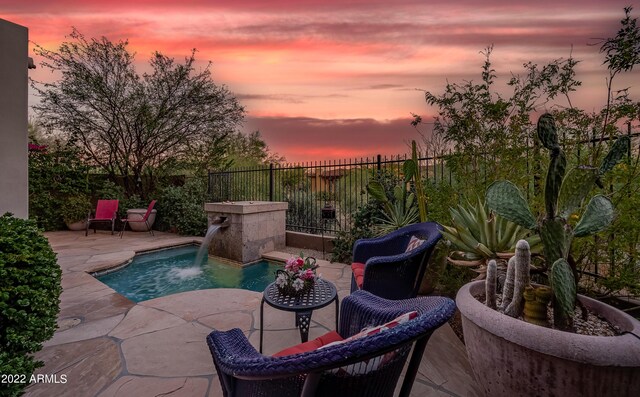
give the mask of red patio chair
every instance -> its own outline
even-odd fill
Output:
[[[152,200],[147,209],[147,210],[142,219],[133,219],[125,218],[120,220],[123,222],[123,226],[120,235],[121,239],[123,235],[126,227],[127,223],[131,223],[144,222],[146,225],[148,230],[153,237],[155,235],[154,234],[148,222],[148,219],[150,215],[157,200]]]
[[[96,232],[95,223],[100,222],[111,222],[111,233],[113,236],[114,232],[115,223],[119,202],[118,200],[98,200],[94,218],[91,218],[91,214],[89,214],[86,224],[85,236],[87,236],[91,224],[94,224],[93,229],[95,234]]]

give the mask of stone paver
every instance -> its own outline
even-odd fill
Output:
[[[56,332],[53,338],[48,341],[43,345],[46,347],[80,341],[106,335],[120,323],[124,317],[124,314],[120,314],[112,317],[108,317],[103,319],[81,323],[74,327],[61,332]]]
[[[56,375],[59,383],[43,383],[33,384],[27,389],[26,396],[49,397],[53,396],[66,397],[94,396],[103,388],[115,381],[123,369],[118,344],[106,337],[99,338],[61,345],[46,347],[37,354],[38,359],[44,361],[45,366],[36,371],[40,374]],[[63,374],[66,379],[62,379]]]
[[[114,292],[95,299],[90,299],[71,306],[66,305],[60,310],[59,317],[60,319],[78,317],[82,319],[86,322],[100,319],[126,313],[130,309],[135,306],[135,303],[114,291]]]
[[[195,322],[191,322],[162,330],[136,336],[122,341],[121,348],[130,374],[169,377],[210,375],[213,371],[213,362],[205,341],[206,336],[210,333],[211,329]]]
[[[186,324],[186,321],[177,316],[157,309],[136,305],[128,313],[121,323],[109,333],[109,336],[124,340],[132,337]]]
[[[259,342],[261,293],[236,289],[218,289],[186,292],[135,304],[86,273],[120,265],[131,260],[135,253],[166,247],[197,243],[202,239],[157,232],[155,237],[145,233],[126,232],[123,239],[104,231],[85,237],[83,232],[54,232],[46,234],[58,258],[63,275],[59,322],[61,328],[35,357],[46,364],[36,373],[66,377],[66,382],[33,384],[27,389],[26,396],[175,396],[214,397],[223,395],[204,337],[213,329],[240,328],[257,349]],[[411,396],[481,396],[473,379],[463,346],[446,324],[435,332],[428,345]],[[270,354],[299,342],[299,332],[294,327],[294,313],[276,310],[265,304],[265,354]],[[340,300],[348,295],[350,286],[350,268],[342,264],[319,261],[321,275],[336,285]],[[316,337],[335,327],[335,306],[331,305],[313,312],[309,338]],[[275,252],[268,254],[272,259],[286,260],[291,254]]]
[[[142,396],[159,396],[182,397],[191,397],[206,396],[208,391],[210,380],[205,378],[190,377],[174,378],[142,377],[130,376],[123,376],[116,381],[103,392],[99,394],[99,397],[119,397]]]

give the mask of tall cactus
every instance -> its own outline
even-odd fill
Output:
[[[509,259],[505,281],[503,287],[502,304],[500,310],[504,311],[512,301],[514,288],[515,278],[516,257],[514,256]]]
[[[615,142],[599,167],[579,167],[566,171],[566,158],[558,142],[558,137],[553,115],[545,114],[539,118],[537,126],[537,137],[550,154],[550,161],[545,183],[545,215],[537,222],[519,189],[509,181],[499,181],[492,184],[487,190],[486,201],[489,208],[504,218],[539,234],[543,244],[543,253],[547,264],[553,264],[551,272],[555,327],[569,330],[572,326],[572,317],[576,294],[576,282],[568,259],[573,238],[591,235],[604,230],[612,221],[614,217],[613,203],[606,197],[598,194],[589,201],[581,218],[573,229],[567,220],[577,210],[596,184],[601,186],[600,178],[605,173],[611,170],[627,153],[630,143],[629,137],[622,137]]]
[[[505,308],[504,313],[512,317],[517,317],[521,315],[524,307],[524,299],[523,295],[526,287],[530,286],[530,266],[531,256],[529,244],[526,240],[519,240],[516,246],[516,249],[514,265],[515,269],[514,279],[513,298],[509,305]]]
[[[496,294],[497,272],[497,264],[495,260],[490,260],[487,267],[487,272],[485,284],[485,304],[492,309],[496,309]]]

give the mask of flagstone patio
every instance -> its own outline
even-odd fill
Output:
[[[127,262],[138,252],[186,244],[199,243],[200,239],[159,232],[154,236],[144,233],[126,233],[123,239],[103,231],[85,237],[83,232],[46,232],[63,272],[59,320],[59,329],[36,356],[46,364],[37,373],[57,376],[59,383],[37,383],[26,389],[27,396],[205,396],[223,396],[205,340],[206,335],[214,328],[224,330],[237,327],[243,331],[257,348],[260,328],[259,318],[260,293],[238,289],[214,289],[181,293],[138,303],[132,302],[87,273],[116,266]],[[464,348],[449,326],[445,325],[435,332],[428,345],[411,396],[482,396],[474,380]],[[265,354],[271,354],[285,347],[299,343],[299,333],[295,327],[293,313],[276,310],[265,304]],[[319,261],[322,276],[336,285],[340,299],[349,294],[350,268],[343,264]],[[313,313],[310,338],[314,338],[335,327],[335,307],[330,305]],[[290,254],[272,251],[269,255],[272,259],[287,259]],[[66,375],[66,383],[61,383],[61,375]]]

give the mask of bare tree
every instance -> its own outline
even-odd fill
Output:
[[[130,194],[137,190],[136,183],[144,172],[149,173],[171,161],[187,158],[221,142],[241,124],[245,110],[226,87],[217,85],[212,81],[210,63],[199,71],[195,69],[195,48],[182,64],[158,52],[154,53],[149,61],[151,72],[140,75],[135,71],[134,55],[127,50],[128,41],[111,42],[106,37],[87,39],[74,28],[67,42],[63,43],[56,53],[36,45],[35,52],[46,60],[42,65],[61,74],[61,79],[52,83],[31,82],[42,101],[33,107],[41,121],[50,129],[64,132],[71,142],[82,148],[89,160],[106,171],[112,179],[123,175],[126,189]]]

